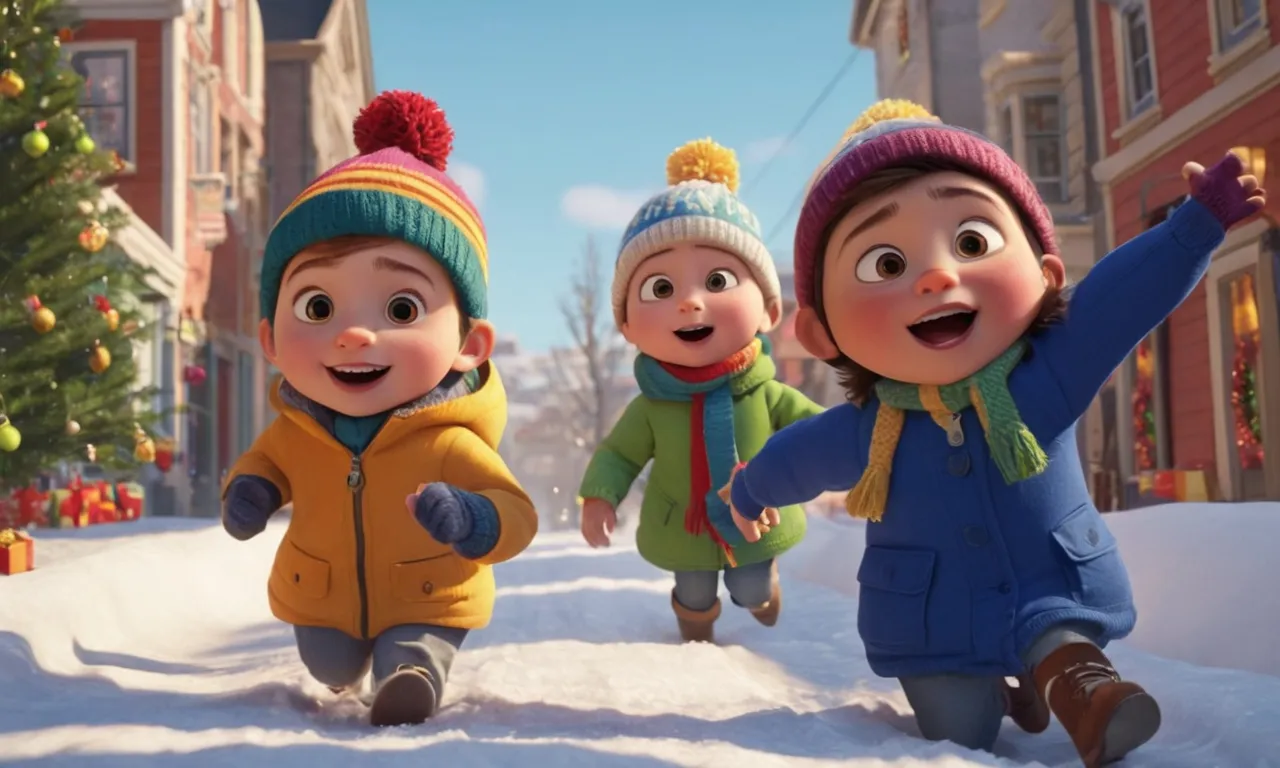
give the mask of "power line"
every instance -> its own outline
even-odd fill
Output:
[[[772,154],[746,187],[740,194],[745,197],[758,184],[781,154],[787,149],[803,130],[809,121],[831,95],[835,89],[857,60],[863,49],[855,48],[808,108],[797,124],[783,142]]]
[[[769,232],[765,240],[766,247],[770,247],[790,218],[797,212],[803,201],[807,191],[807,187],[802,187],[800,191],[793,199],[786,213],[779,219],[775,225]]]

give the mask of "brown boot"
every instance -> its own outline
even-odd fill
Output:
[[[718,599],[711,608],[701,611],[695,611],[685,607],[677,600],[673,591],[671,600],[673,609],[676,615],[681,637],[684,642],[714,642],[714,622],[720,617],[721,605]]]
[[[399,669],[379,685],[372,701],[370,711],[370,721],[372,725],[380,727],[421,724],[434,715],[438,708],[438,696],[429,671],[420,667],[401,665]]]
[[[772,627],[777,623],[782,605],[782,596],[776,561],[772,564],[771,579],[771,590],[770,599],[765,604],[750,611],[754,618],[761,624],[767,627]]]
[[[1006,701],[1006,712],[1018,727],[1028,733],[1037,734],[1046,730],[1050,722],[1050,710],[1030,673],[1025,673],[1018,677],[1018,687],[1013,687],[1006,682],[1004,686]]]
[[[1050,654],[1034,669],[1036,687],[1070,736],[1086,768],[1096,768],[1120,759],[1152,738],[1160,727],[1161,715],[1156,701],[1138,684],[1122,680],[1109,660],[1100,649],[1090,643],[1073,643],[1061,647]]]

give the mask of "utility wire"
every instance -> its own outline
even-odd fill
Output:
[[[770,156],[748,185],[740,194],[744,197],[757,186],[781,154],[787,149],[803,130],[816,112],[822,106],[855,63],[862,52],[862,48],[855,48],[808,108],[797,124],[779,147]]]

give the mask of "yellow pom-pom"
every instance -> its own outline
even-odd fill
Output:
[[[842,143],[854,135],[878,123],[889,120],[904,119],[925,120],[939,123],[939,119],[922,106],[909,100],[897,99],[886,99],[877,102],[866,109],[849,127],[842,138]]]
[[[709,138],[689,142],[672,152],[667,159],[667,181],[670,186],[686,181],[699,180],[723,184],[732,192],[736,193],[739,183],[739,170],[736,155],[733,150],[724,147]]]

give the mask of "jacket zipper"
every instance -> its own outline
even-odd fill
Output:
[[[363,527],[363,517],[362,492],[365,481],[360,456],[352,456],[350,470],[347,479],[347,485],[352,495],[356,546],[356,565],[360,612],[360,638],[368,639],[368,601],[365,565],[365,547]]]

